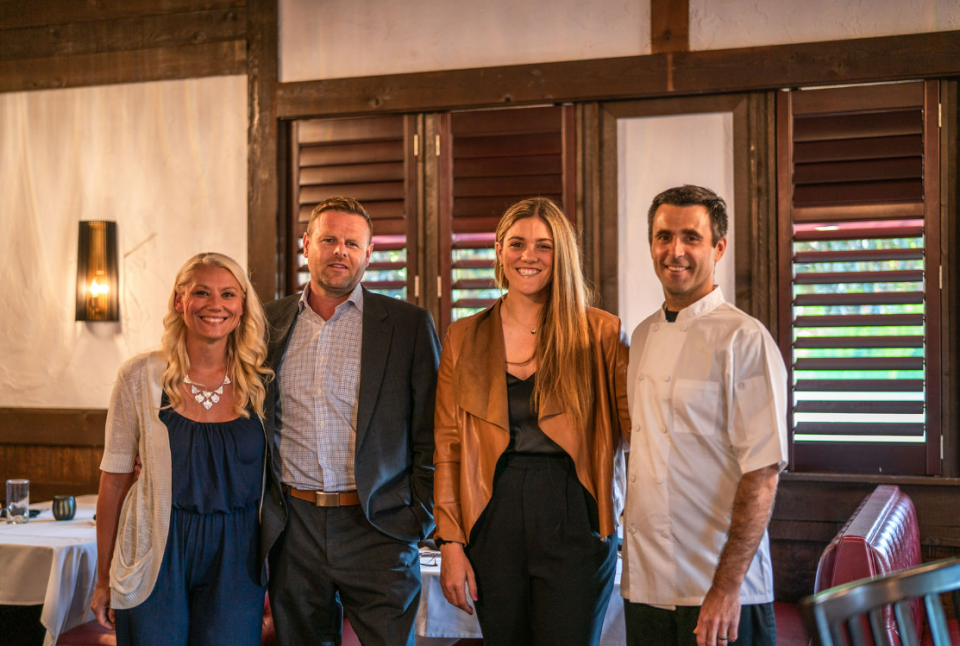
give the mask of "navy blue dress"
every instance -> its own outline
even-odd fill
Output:
[[[167,427],[170,441],[172,476],[172,506],[169,532],[156,586],[146,601],[133,609],[115,611],[118,646],[258,646],[260,642],[265,586],[258,585],[262,566],[258,561],[258,519],[265,445],[263,429],[257,415],[225,422],[204,423],[191,420],[168,408],[160,411],[160,418]]]

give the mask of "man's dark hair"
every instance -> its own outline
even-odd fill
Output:
[[[710,189],[692,185],[683,185],[683,186],[671,188],[662,192],[655,197],[648,211],[648,239],[652,244],[654,218],[659,207],[663,204],[682,207],[701,205],[705,207],[709,214],[711,223],[712,245],[714,248],[723,237],[727,235],[728,219],[725,201]]]
[[[361,204],[353,198],[340,196],[335,196],[327,199],[320,203],[312,210],[307,229],[308,232],[312,232],[314,222],[318,219],[323,212],[328,211],[337,211],[360,216],[364,218],[369,229],[371,239],[373,234],[373,227],[371,217]]]

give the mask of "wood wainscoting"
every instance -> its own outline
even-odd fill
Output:
[[[51,500],[54,495],[65,494],[78,495],[98,492],[100,474],[99,467],[103,452],[106,409],[54,409],[0,408],[0,482],[10,478],[26,478],[30,480],[30,495],[33,502]],[[5,498],[5,488],[0,495]]]

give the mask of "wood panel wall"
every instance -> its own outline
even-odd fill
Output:
[[[76,2],[72,0],[35,0],[0,3],[0,92],[46,89],[244,73],[246,68],[246,0],[102,0],[98,2]]]
[[[100,475],[99,466],[103,451],[106,411],[101,409],[52,409],[0,408],[0,483],[9,478],[29,478],[31,500],[35,502],[52,499],[53,495],[97,493]],[[0,498],[5,498],[5,488],[0,494]]]

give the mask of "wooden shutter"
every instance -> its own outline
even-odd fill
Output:
[[[552,198],[575,221],[574,111],[572,105],[459,112],[441,115],[440,174],[440,306],[441,334],[449,323],[491,305],[499,295],[493,283],[494,233],[498,222],[508,207],[525,198],[541,196]]]
[[[374,227],[374,252],[362,282],[368,289],[399,298],[413,300],[415,296],[417,204],[415,146],[416,116],[392,116],[351,119],[316,119],[293,122],[291,130],[291,148],[293,173],[291,242],[293,259],[288,277],[288,293],[300,291],[309,280],[309,271],[302,254],[302,241],[312,209],[323,200],[333,196],[349,196],[361,202],[371,216]]]
[[[882,85],[781,92],[778,103],[778,145],[781,257],[780,342],[790,373],[791,466],[792,470],[898,474],[940,474],[939,218],[938,83],[914,82]]]

